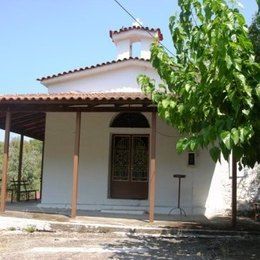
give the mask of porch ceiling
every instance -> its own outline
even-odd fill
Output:
[[[4,130],[5,124],[5,117],[6,111],[10,111],[12,115],[11,120],[11,132],[13,132],[44,141],[45,129],[45,120],[46,112],[109,112],[132,111],[136,111],[151,112],[156,110],[156,107],[153,105],[150,97],[145,95],[140,92],[132,92],[128,93],[124,92],[106,93],[91,93],[69,92],[70,93],[47,94],[12,95],[0,95],[0,128]]]
[[[12,112],[11,125],[11,132],[17,133],[18,134],[22,134],[29,137],[43,141],[44,140],[45,130],[45,113],[41,112],[32,112],[28,113],[20,112],[14,112],[13,114]],[[5,128],[5,113],[1,112],[0,113],[0,128],[3,129]]]

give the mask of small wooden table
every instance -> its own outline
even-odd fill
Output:
[[[37,190],[32,189],[28,189],[29,182],[25,180],[21,180],[20,183],[20,195],[23,194],[24,194],[27,201],[30,199],[30,195],[33,194],[34,196],[34,200],[37,200]],[[16,197],[17,196],[19,185],[19,181],[15,180],[12,180],[11,183],[12,189],[10,189],[11,193],[11,202],[15,201],[14,200],[14,196],[16,193]]]

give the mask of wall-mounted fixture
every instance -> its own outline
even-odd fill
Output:
[[[193,152],[189,152],[188,155],[188,165],[190,166],[194,166],[195,164],[195,153]]]

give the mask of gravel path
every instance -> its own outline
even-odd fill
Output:
[[[220,237],[202,238],[171,238],[151,236],[135,236],[130,234],[118,233],[101,233],[97,234],[93,233],[54,232],[39,232],[29,233],[25,231],[0,231],[0,259],[91,259],[242,259],[259,259],[260,255],[260,237],[231,238]]]

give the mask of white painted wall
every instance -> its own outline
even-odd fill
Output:
[[[203,150],[196,153],[196,165],[192,167],[187,165],[187,153],[178,155],[175,148],[177,137],[177,132],[158,118],[157,131],[157,148],[156,152],[157,158],[156,201],[156,212],[161,213],[168,213],[170,209],[177,205],[177,189],[178,185],[177,180],[172,177],[173,174],[186,174],[186,178],[182,182],[182,187],[181,202],[188,214],[202,214],[213,215],[217,213],[222,213],[228,206],[225,200],[220,193],[222,183],[231,181],[228,175],[228,166],[226,163],[214,165],[207,151]],[[109,128],[109,124],[116,113],[82,113],[79,177],[79,196],[78,201],[80,209],[143,209],[148,210],[148,200],[127,200],[109,199],[108,195],[110,148],[111,133],[150,133],[150,129],[137,129]],[[75,114],[71,113],[48,113],[47,117],[45,151],[45,155],[43,179],[43,191],[42,206],[63,207],[70,207],[71,200],[72,180],[72,161],[74,138]],[[145,114],[150,122],[150,113]]]
[[[150,59],[151,55],[150,48],[153,41],[153,38],[151,41],[151,37],[150,39],[142,39],[141,42],[141,50],[140,57],[144,59]]]
[[[150,63],[145,61],[128,60],[117,64],[113,64],[94,69],[90,71],[76,73],[77,75],[72,74],[65,76],[60,79],[47,80],[44,84],[48,87],[48,92],[50,93],[69,92],[73,91],[88,92],[132,92],[141,91],[140,87],[137,83],[137,77],[141,74],[145,74],[156,80],[158,82],[160,82],[159,76],[155,72]]]
[[[130,49],[131,43],[129,39],[126,39],[121,41],[117,43],[116,42],[117,56],[117,60],[121,60],[126,58],[127,60],[131,55],[131,47]]]

